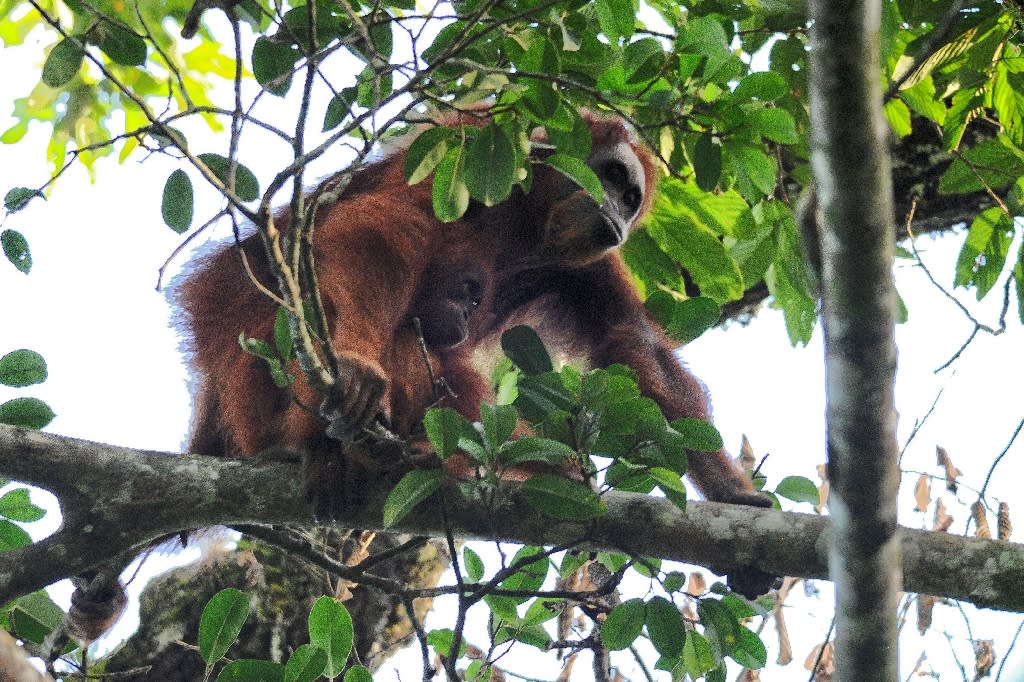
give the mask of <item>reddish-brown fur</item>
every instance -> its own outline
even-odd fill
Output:
[[[382,377],[387,386],[379,403],[400,435],[406,435],[435,399],[409,318],[415,296],[432,270],[473,257],[493,270],[487,289],[495,296],[473,316],[470,340],[455,349],[432,352],[435,368],[458,397],[446,399],[468,417],[475,419],[485,383],[468,362],[474,347],[490,344],[507,327],[525,320],[537,326],[545,339],[572,355],[585,356],[594,367],[623,362],[638,372],[641,390],[659,403],[668,418],[710,418],[707,391],[676,359],[673,344],[646,311],[630,283],[615,243],[591,243],[600,224],[597,205],[586,193],[550,167],[535,164],[532,193],[516,190],[508,201],[494,207],[472,206],[461,223],[446,226],[434,219],[428,182],[409,187],[401,171],[402,155],[398,154],[356,174],[340,202],[321,210],[314,237],[321,292],[334,326],[331,340],[358,374]],[[277,444],[331,460],[344,459],[341,444],[324,436],[325,423],[315,412],[320,399],[300,377],[294,393],[306,410],[273,385],[262,361],[244,353],[237,342],[239,332],[268,339],[276,307],[248,282],[234,248],[219,251],[185,280],[181,294],[199,383],[191,451],[246,457]],[[690,474],[707,498],[763,506],[767,504],[724,452],[691,454]],[[656,170],[648,154],[637,148],[626,128],[617,120],[589,117],[593,138],[593,158],[629,156],[628,163],[643,170],[643,193],[635,216],[630,217],[624,231],[650,207]],[[271,286],[262,250],[252,237],[243,242],[257,276]]]

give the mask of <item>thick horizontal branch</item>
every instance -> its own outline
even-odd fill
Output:
[[[59,532],[33,545],[0,554],[0,604],[85,569],[94,564],[185,529],[221,524],[251,523],[313,525],[314,520],[301,492],[299,465],[290,462],[245,460],[141,451],[100,444],[0,425],[0,475],[51,490],[60,500],[66,516]],[[491,512],[483,503],[460,496],[453,485],[446,497],[446,510],[451,530],[457,538],[608,549],[702,565],[722,574],[751,564],[770,574],[822,579],[827,577],[828,517],[695,501],[683,513],[665,499],[630,493],[608,493],[608,514],[590,523],[553,521],[537,514],[517,496],[515,486],[508,484],[499,513]],[[900,528],[905,589],[1005,610],[1024,611],[1024,545]],[[438,505],[427,503],[391,530],[437,536],[445,532]],[[382,500],[387,491],[381,488],[370,497],[377,502],[336,522],[341,527],[380,529]]]

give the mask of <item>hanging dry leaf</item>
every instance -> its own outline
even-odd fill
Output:
[[[686,592],[690,595],[701,595],[707,592],[707,583],[702,573],[694,571],[689,577]]]
[[[999,504],[997,517],[998,521],[998,539],[1005,542],[1009,541],[1012,531],[1012,525],[1009,513],[1008,503],[1002,502]]]
[[[935,506],[935,510],[933,522],[933,530],[941,532],[946,532],[951,526],[954,520],[952,516],[947,513],[944,503],[942,498],[937,498]]]
[[[758,671],[749,669],[744,669],[737,678],[737,682],[760,682],[761,679]]]
[[[975,660],[975,671],[974,682],[978,682],[982,678],[990,676],[995,659],[994,646],[993,640],[974,640]]]
[[[957,491],[957,484],[956,479],[962,475],[962,472],[953,465],[951,458],[946,450],[940,446],[936,446],[937,464],[944,468],[946,484],[947,490],[955,494]]]
[[[919,594],[917,598],[917,627],[920,634],[925,634],[932,624],[934,604],[939,600],[935,597],[930,595]]]
[[[570,679],[573,667],[578,655],[574,653],[567,658],[559,675],[556,682],[568,682]]]
[[[982,502],[979,500],[971,505],[971,513],[977,527],[976,533],[976,537],[986,539],[991,539],[991,532],[988,524],[986,511]]]
[[[921,473],[915,486],[915,511],[922,512],[926,511],[931,501],[930,492],[930,479],[926,474]]]
[[[805,661],[804,668],[813,672],[813,677],[814,682],[832,682],[834,678],[834,649],[832,641],[823,645],[816,645],[812,650]]]
[[[745,433],[742,438],[739,456],[738,459],[744,471],[752,471],[756,462],[754,451]]]
[[[827,467],[823,464],[818,464],[816,469],[822,482],[818,487],[819,501],[815,508],[816,513],[822,513],[827,505],[830,487],[827,475]]]
[[[795,585],[800,579],[792,577],[785,577],[781,586],[775,595],[775,603],[773,611],[779,643],[779,651],[776,661],[777,665],[788,665],[793,660],[792,647],[784,615],[784,608],[785,602]]]

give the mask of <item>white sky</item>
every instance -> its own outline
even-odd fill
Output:
[[[0,354],[27,346],[44,354],[51,376],[44,385],[17,390],[0,387],[0,401],[29,394],[46,400],[58,414],[48,431],[131,447],[179,451],[188,427],[190,400],[168,306],[154,288],[158,269],[181,239],[164,226],[158,210],[163,181],[175,166],[160,157],[144,163],[98,163],[98,183],[91,184],[80,166],[67,173],[51,198],[6,219],[1,228],[19,229],[29,239],[35,265],[28,277],[0,261],[0,291],[4,292],[0,338]],[[1019,387],[1024,386],[1024,334],[1011,313],[1010,329],[1000,337],[979,336],[950,369],[934,373],[965,340],[972,327],[955,308],[926,282],[920,270],[900,263],[896,276],[912,320],[898,329],[900,360],[897,393],[902,443],[942,389],[946,390],[931,417],[906,452],[904,470],[936,473],[934,446],[945,446],[964,475],[959,500],[970,505],[990,466],[1024,415]],[[745,432],[759,454],[772,453],[764,468],[772,484],[795,473],[816,480],[815,465],[824,460],[824,403],[820,332],[807,349],[790,349],[779,312],[765,310],[749,327],[712,331],[685,349],[685,360],[713,391],[717,427],[734,450]],[[923,651],[942,680],[962,679],[953,652],[972,676],[973,660],[969,638],[996,639],[996,655],[1002,658],[1022,616],[977,611],[965,604],[963,617],[954,606],[938,606],[933,630],[918,638],[912,621],[903,629],[902,672],[907,676]],[[820,597],[794,598],[788,614],[796,661],[787,668],[763,671],[763,680],[805,679],[799,664],[828,628],[832,586],[819,582]],[[0,195],[12,187],[43,185],[50,171],[43,158],[47,131],[38,126],[17,146],[0,147]],[[37,78],[41,44],[32,43],[29,50],[1,50],[0,132],[11,124],[12,99],[28,93]],[[1018,527],[1024,527],[1017,501],[1024,442],[1016,442],[990,483],[990,501],[1009,501]],[[918,242],[924,259],[942,284],[950,284],[959,239]],[[901,497],[901,523],[913,527],[930,528],[931,515],[912,512],[916,474],[905,474]],[[266,184],[277,151],[267,148],[247,154],[242,156]],[[550,664],[531,664],[524,646],[516,651],[514,669],[553,679]],[[974,303],[972,293],[959,295],[983,322],[995,327],[997,310]],[[953,531],[964,532],[967,510],[936,484],[956,520]],[[1004,671],[1005,681],[1024,676],[1024,648],[1021,644]],[[404,680],[417,678],[418,654],[399,658]],[[214,203],[197,205],[196,224],[201,222]],[[778,651],[772,634],[765,634],[771,662]],[[589,662],[579,661],[577,679],[587,679]]]

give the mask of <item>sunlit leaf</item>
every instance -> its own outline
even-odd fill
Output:
[[[210,665],[219,660],[236,640],[249,613],[250,603],[248,595],[236,588],[226,588],[213,596],[204,609],[201,617],[198,636],[199,652],[205,662]]]
[[[337,677],[344,669],[353,645],[354,632],[352,618],[343,604],[328,596],[322,596],[314,604],[309,614],[308,625],[311,644],[326,652],[328,659],[324,674],[328,677]]]

